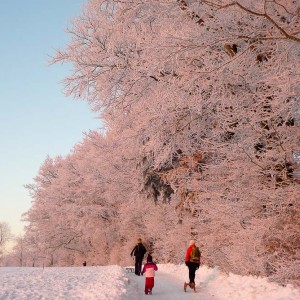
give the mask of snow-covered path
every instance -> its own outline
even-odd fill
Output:
[[[155,283],[152,295],[144,295],[144,284],[145,278],[137,276],[133,274],[128,274],[128,284],[127,291],[121,300],[160,299],[158,300],[185,299],[218,300],[300,300],[300,291],[290,285],[284,287],[274,283],[270,282],[265,278],[261,278],[252,276],[241,276],[233,274],[225,274],[219,271],[218,268],[209,268],[203,265],[196,273],[196,285],[197,293],[188,288],[186,294],[183,290],[183,285],[184,281],[188,281],[188,268],[184,265],[163,264],[158,266],[158,272],[156,272]]]
[[[128,274],[129,280],[129,284],[128,293],[125,297],[125,299],[138,300],[146,299],[159,300],[172,300],[193,299],[210,300],[214,300],[215,298],[207,295],[205,289],[203,289],[198,285],[196,293],[188,288],[186,293],[184,292],[183,287],[183,281],[165,272],[157,272],[155,278],[155,284],[152,295],[145,295],[144,290],[145,278],[142,276],[137,276],[133,274]]]

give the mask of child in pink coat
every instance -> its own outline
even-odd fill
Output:
[[[141,275],[145,274],[145,294],[152,294],[152,290],[154,286],[154,281],[155,271],[159,270],[158,269],[157,266],[152,260],[152,256],[149,254],[147,258],[147,262],[144,266]]]

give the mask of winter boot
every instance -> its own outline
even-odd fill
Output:
[[[195,283],[190,283],[189,285],[191,289],[194,289],[192,290],[196,291],[195,288]]]
[[[187,286],[190,286],[190,284],[185,282],[184,285],[184,289],[185,293],[186,291]]]

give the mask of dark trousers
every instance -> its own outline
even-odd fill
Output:
[[[143,257],[136,257],[135,260],[135,273],[136,275],[140,275],[141,273],[142,265]]]
[[[196,270],[199,266],[199,264],[191,262],[189,262],[188,265],[189,273],[189,277],[190,283],[195,283],[195,274]]]

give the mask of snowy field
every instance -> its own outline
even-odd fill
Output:
[[[52,268],[0,268],[0,300],[16,299],[20,300],[24,299],[29,300],[75,299],[120,300],[159,299],[173,300],[186,299],[219,300],[300,300],[300,290],[290,286],[282,287],[276,284],[268,282],[265,278],[246,277],[230,274],[229,276],[221,273],[217,269],[213,269],[203,266],[196,272],[196,281],[197,293],[191,290],[183,291],[183,284],[188,278],[188,271],[185,265],[158,265],[159,270],[156,274],[153,295],[144,295],[144,277],[137,276],[132,273],[128,273],[120,266]]]

